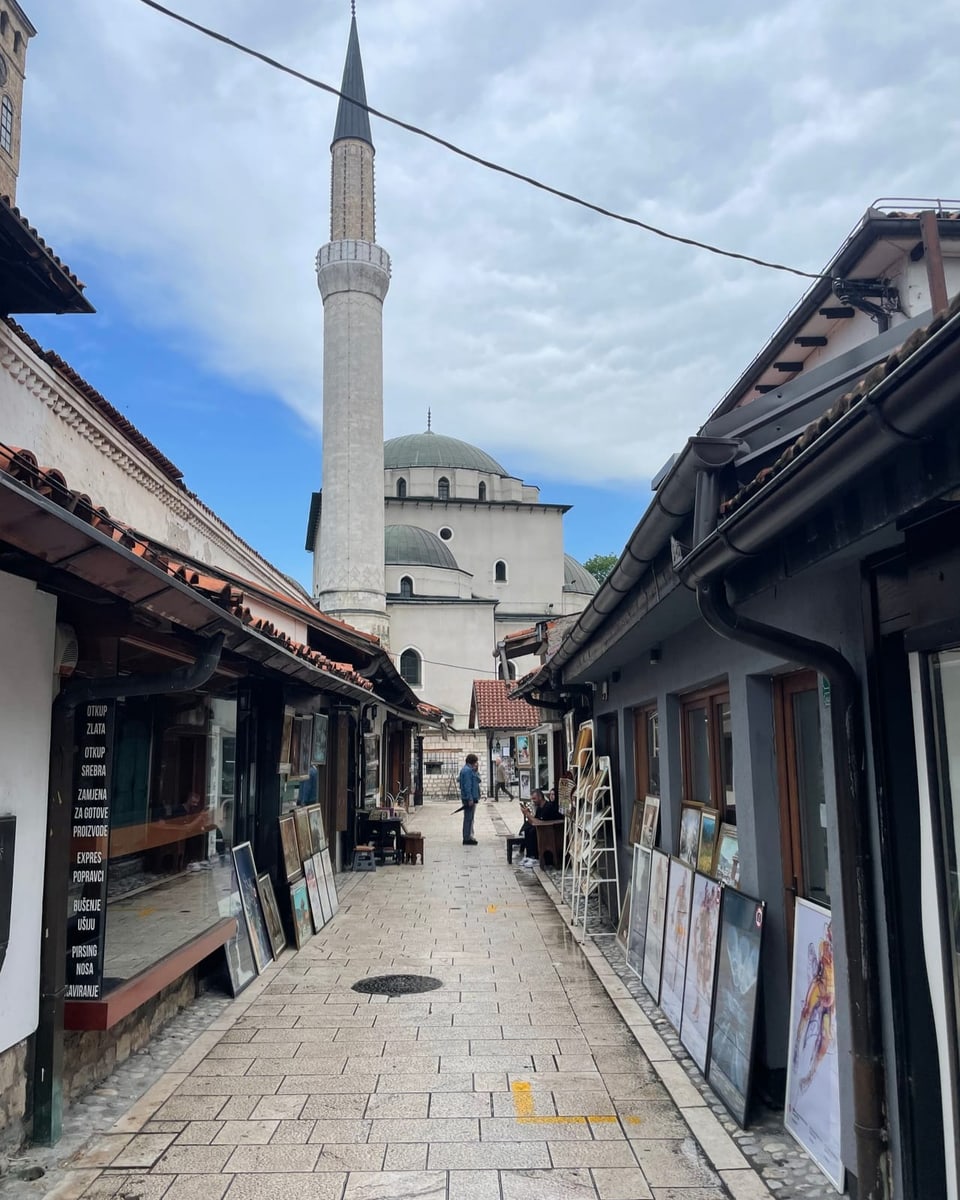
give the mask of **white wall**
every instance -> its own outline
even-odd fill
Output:
[[[38,1020],[41,918],[46,821],[56,602],[52,596],[38,591],[33,584],[0,572],[0,714],[0,815],[14,814],[17,818],[10,938],[6,958],[0,973],[0,1052],[35,1032]]]

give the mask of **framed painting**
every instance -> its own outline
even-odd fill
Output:
[[[651,854],[649,890],[646,917],[646,929],[641,980],[656,1003],[659,1003],[663,947],[665,930],[667,891],[670,857],[662,850],[652,850]]]
[[[738,844],[738,837],[736,827],[727,823],[722,823],[719,829],[715,859],[714,876],[720,882],[738,889],[740,884],[740,864]]]
[[[291,774],[292,756],[292,750],[293,714],[292,710],[285,710],[283,721],[280,753],[279,770],[281,774]]]
[[[569,710],[564,715],[563,721],[566,761],[569,767],[574,764],[575,742],[575,727],[574,720],[575,714],[574,710]]]
[[[323,927],[326,920],[321,902],[319,882],[318,882],[314,857],[304,859],[304,874],[307,886],[307,890],[313,926],[315,931],[319,932]]]
[[[712,873],[717,841],[719,822],[719,814],[716,809],[701,809],[699,839],[696,865],[698,870],[708,875]]]
[[[222,897],[217,904],[220,917],[235,917],[237,924],[237,932],[224,946],[228,973],[232,995],[236,998],[258,975],[249,932],[244,914],[241,898],[239,876],[234,862],[232,885],[228,894]]]
[[[574,758],[574,766],[579,769],[585,765],[593,748],[593,724],[591,720],[581,723],[578,730]]]
[[[706,1073],[719,932],[719,917],[722,885],[699,871],[694,879],[684,992],[680,1032],[681,1041],[702,1072]]]
[[[298,851],[301,863],[313,854],[312,836],[308,810],[299,806],[294,812],[295,826],[298,845]]]
[[[307,775],[310,769],[313,744],[313,719],[309,716],[304,716],[296,719],[295,723],[299,728],[297,767],[297,774],[301,776]]]
[[[274,957],[275,959],[286,946],[286,939],[283,929],[270,876],[265,873],[257,877],[258,892]]]
[[[291,882],[302,874],[302,865],[297,838],[295,817],[292,813],[279,818],[280,839],[285,872],[287,881]]]
[[[324,871],[322,853],[317,853],[312,860],[316,876],[321,909],[324,926],[330,920],[333,914],[333,909],[330,898],[329,888]]]
[[[626,952],[626,961],[629,968],[638,976],[642,976],[646,935],[646,926],[651,864],[651,851],[638,844],[634,846],[630,893],[630,913]]]
[[[329,848],[325,848],[320,855],[323,873],[330,902],[331,917],[337,913],[339,908],[339,901]]]
[[[629,929],[631,895],[632,880],[628,885],[622,903],[616,936],[616,941],[626,952]]]
[[[519,767],[529,767],[531,764],[529,735],[523,734],[518,734],[516,739],[517,762]]]
[[[311,834],[312,849],[314,854],[318,853],[326,847],[327,843],[324,825],[322,807],[318,804],[309,806],[307,810]]]
[[[327,760],[327,748],[329,719],[326,713],[315,713],[313,719],[313,740],[311,756],[312,762],[318,765],[325,765]]]
[[[639,841],[642,847],[649,850],[653,849],[656,842],[660,805],[660,797],[648,795],[644,798],[641,832]]]
[[[251,844],[246,842],[232,848],[232,852],[240,891],[240,897],[255,962],[258,974],[274,959],[258,892],[256,867]]]
[[[629,844],[634,845],[639,843],[642,829],[643,805],[643,801],[638,798],[634,802],[632,810],[629,834]]]
[[[784,1127],[808,1153],[839,1192],[844,1190],[844,1169],[841,1157],[840,1134],[841,1127],[832,923],[831,911],[799,897],[796,902]]]
[[[364,790],[365,796],[373,796],[379,792],[380,782],[380,734],[363,734],[364,763]]]
[[[749,1107],[758,998],[758,983],[765,910],[765,903],[724,886],[720,907],[719,940],[714,1007],[711,1025],[707,1078],[712,1088],[741,1127],[745,1126]]]
[[[681,813],[678,856],[683,862],[691,867],[696,867],[700,835],[701,806],[684,804],[681,808]]]
[[[661,981],[660,1008],[672,1026],[679,1032],[681,1022],[694,874],[693,868],[678,858],[674,858],[670,861]]]
[[[307,886],[305,878],[301,878],[290,886],[290,897],[294,928],[296,949],[300,950],[312,936],[313,930]]]

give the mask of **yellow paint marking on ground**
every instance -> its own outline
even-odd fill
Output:
[[[531,1085],[525,1081],[515,1081],[510,1085],[514,1101],[515,1115],[519,1118],[528,1118],[534,1115],[534,1102],[531,1092]]]
[[[497,905],[491,904],[487,906],[486,912],[493,913],[497,911]]]
[[[535,1106],[530,1083],[525,1081],[516,1081],[511,1084],[511,1090],[514,1100],[515,1116],[519,1124],[572,1124],[583,1125],[590,1121],[601,1123],[617,1123],[618,1117],[609,1115],[581,1116],[535,1116]],[[639,1122],[640,1118],[627,1118],[632,1121]]]
[[[156,910],[154,906],[148,906],[137,910],[137,917],[145,917],[153,914]]]

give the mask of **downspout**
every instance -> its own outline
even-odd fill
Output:
[[[33,1143],[52,1146],[59,1141],[62,1131],[63,1094],[62,1079],[64,1041],[63,1021],[66,960],[66,922],[71,838],[70,825],[74,729],[74,714],[79,705],[105,700],[190,691],[207,683],[219,664],[225,636],[221,633],[212,638],[195,663],[163,675],[144,677],[117,677],[95,681],[78,680],[64,688],[53,702],[52,715],[47,831],[43,886],[39,1013],[34,1062]]]

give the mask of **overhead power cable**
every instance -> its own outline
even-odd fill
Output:
[[[479,166],[504,175],[563,200],[618,222],[638,228],[658,237],[683,245],[694,247],[719,256],[811,280],[832,279],[832,277],[722,248],[700,240],[673,233],[638,219],[614,211],[475,154],[433,133],[344,95],[340,90],[221,33],[192,20],[154,0],[138,0],[144,5],[198,32],[257,60],[272,68],[337,97],[364,110],[369,114],[415,135],[426,139]]]

